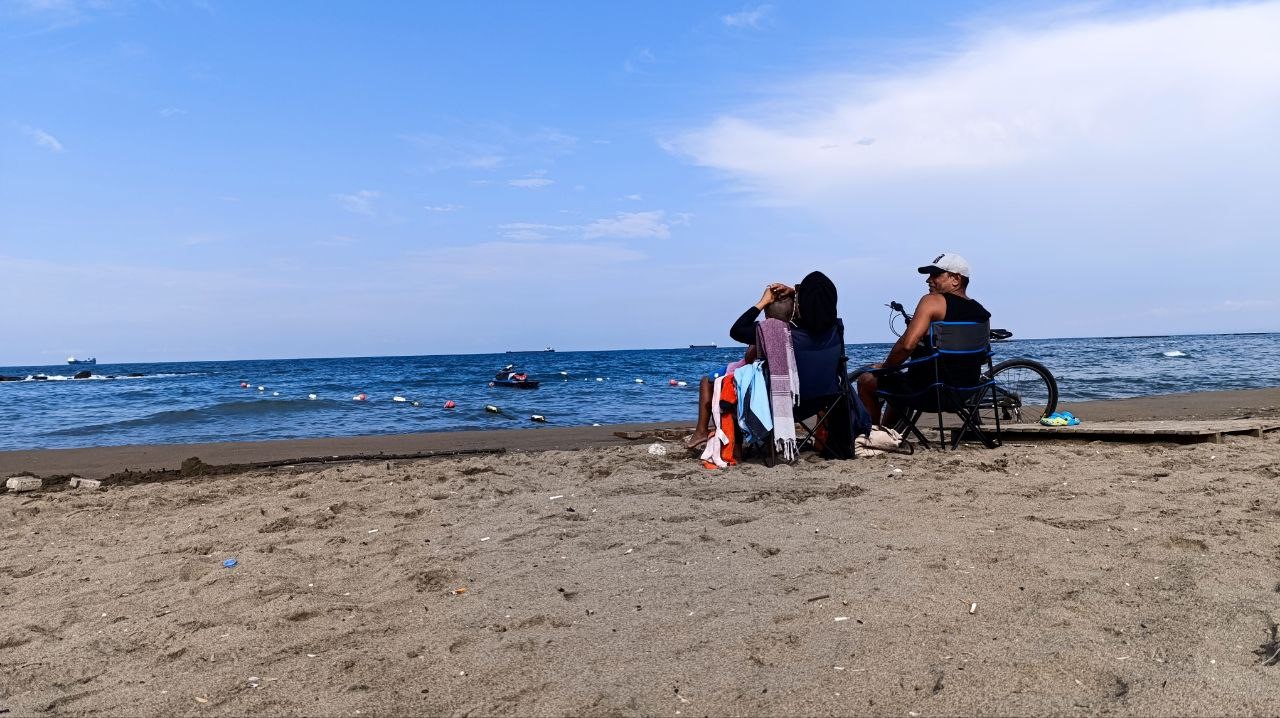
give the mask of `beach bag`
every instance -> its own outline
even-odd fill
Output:
[[[856,436],[855,443],[857,454],[861,456],[873,456],[892,452],[897,453],[902,447],[902,437],[900,433],[891,428],[876,425],[872,427],[869,433],[865,436]]]

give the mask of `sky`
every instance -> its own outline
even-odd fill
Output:
[[[0,0],[0,365],[60,364],[70,353],[110,362],[472,353],[552,347],[568,350],[730,345],[728,327],[771,281],[794,283],[816,268],[835,280],[850,342],[890,341],[886,302],[914,303],[926,288],[916,268],[943,252],[961,253],[974,267],[970,293],[1020,338],[1280,331],[1276,272],[1280,170],[1280,3],[947,2],[355,3],[102,0]]]

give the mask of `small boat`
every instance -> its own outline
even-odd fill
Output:
[[[713,344],[690,344],[689,347],[691,349],[713,349],[717,348],[717,344],[711,343]]]
[[[73,356],[67,358],[67,365],[96,365],[96,358],[91,357],[84,359],[78,359]]]

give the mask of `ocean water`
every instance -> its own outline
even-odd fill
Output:
[[[698,377],[741,356],[741,347],[593,352],[537,352],[506,354],[127,364],[102,363],[94,367],[42,366],[0,367],[0,375],[49,378],[0,382],[0,450],[138,444],[281,439],[477,429],[522,428],[694,419]],[[1055,373],[1063,401],[1131,397],[1188,391],[1280,387],[1280,334],[1251,334],[1033,340],[1013,340],[996,344],[997,360],[1020,355],[1041,361]],[[538,389],[520,390],[487,387],[495,371],[512,361],[542,383]],[[849,345],[850,367],[882,360],[889,344]],[[94,379],[73,380],[68,377],[84,367],[94,372]],[[531,414],[545,415],[547,424],[532,423]],[[500,406],[501,414],[485,412],[486,404]],[[352,401],[353,395],[367,393],[368,401]],[[441,408],[448,399],[457,403],[454,410]],[[686,387],[670,386],[672,380],[687,382]]]

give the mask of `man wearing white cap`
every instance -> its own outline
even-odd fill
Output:
[[[878,369],[890,369],[900,366],[914,356],[929,355],[929,347],[920,345],[933,322],[943,321],[966,322],[987,322],[991,315],[979,302],[968,297],[966,293],[971,274],[970,264],[961,256],[954,253],[942,253],[927,264],[918,268],[919,273],[928,275],[927,282],[929,292],[919,300],[913,318],[882,364],[872,366]],[[920,365],[901,372],[884,374],[863,373],[857,379],[859,394],[874,423],[890,426],[896,418],[893,406],[887,407],[883,418],[877,392],[882,389],[893,394],[910,395],[933,383],[934,371],[930,365]],[[970,386],[978,383],[977,368],[970,366],[961,370],[974,376],[951,376],[956,383],[968,382]]]

